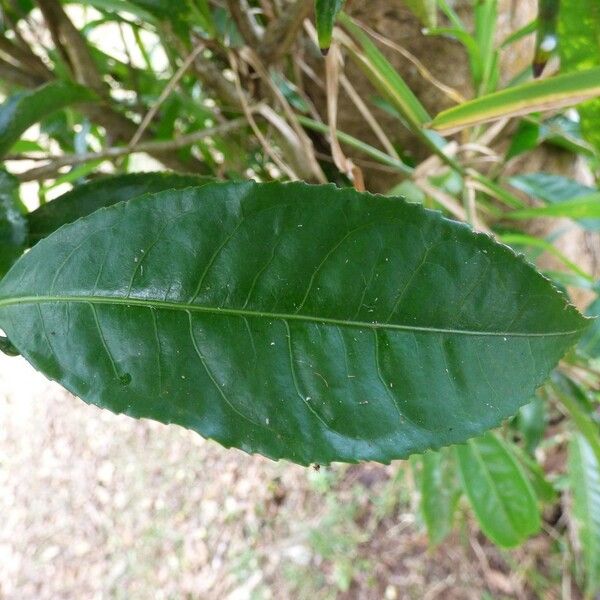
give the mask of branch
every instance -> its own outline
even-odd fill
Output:
[[[298,33],[302,26],[304,20],[309,14],[312,7],[312,0],[296,0],[292,7],[287,8],[283,15],[276,21],[269,25],[265,33],[262,43],[258,47],[259,56],[265,65],[276,63],[287,53],[296,38]]]
[[[246,0],[228,0],[227,4],[230,12],[242,36],[248,45],[253,48],[260,47],[263,32],[254,18],[251,9]]]
[[[136,147],[126,146],[113,147],[94,153],[85,153],[73,155],[65,155],[52,159],[46,164],[15,176],[21,181],[39,180],[53,176],[64,166],[76,165],[92,161],[105,159],[112,160],[129,154],[142,152],[154,155],[159,155],[181,149],[194,144],[208,137],[225,134],[230,131],[244,126],[248,123],[245,118],[239,118],[208,129],[205,129],[181,136],[173,140],[144,142],[140,143]],[[35,159],[36,160],[48,160],[49,156]],[[250,110],[254,111],[258,110],[258,106]]]
[[[56,46],[69,64],[75,79],[79,83],[89,87],[101,95],[105,96],[107,92],[107,87],[100,74],[85,40],[69,18],[58,0],[38,0],[38,3]]]
[[[42,12],[56,46],[70,66],[76,81],[91,88],[108,101],[102,104],[90,104],[82,105],[81,111],[93,121],[101,125],[117,140],[128,141],[135,135],[138,128],[133,122],[113,108],[108,103],[110,99],[108,87],[105,83],[101,73],[98,69],[85,39],[72,23],[58,0],[38,0],[38,4]],[[162,153],[158,151],[152,155],[166,166],[178,171],[202,171],[204,167],[203,163],[195,159],[181,160],[173,152]]]
[[[161,93],[158,99],[146,114],[130,142],[129,145],[134,146],[140,141],[144,133],[157,113],[163,103],[170,95],[195,59],[204,48],[204,44],[198,44],[186,58]]]
[[[15,44],[5,37],[0,35],[0,51],[13,59],[23,67],[33,72],[42,78],[49,79],[52,77],[52,73],[43,62],[29,47],[24,48]]]
[[[34,88],[44,84],[46,80],[38,75],[24,71],[19,67],[0,58],[0,80],[8,82],[19,87],[28,88]]]

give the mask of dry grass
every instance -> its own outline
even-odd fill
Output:
[[[560,556],[553,554],[548,538],[537,538],[517,554],[503,554],[471,535],[464,518],[455,536],[436,550],[431,550],[412,507],[409,471],[400,465],[335,466],[318,472],[226,450],[178,427],[136,421],[85,405],[36,373],[20,359],[0,359],[0,598],[25,600],[124,598],[293,599],[360,598],[414,599],[560,598]]]

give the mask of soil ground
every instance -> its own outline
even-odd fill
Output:
[[[502,552],[489,545],[471,525],[465,507],[461,508],[455,533],[439,547],[431,550],[417,511],[409,467],[400,461],[388,467],[374,464],[307,469],[225,449],[181,428],[117,416],[81,402],[37,373],[20,358],[1,357],[0,370],[0,598],[8,600],[111,599],[323,599],[443,599],[562,598],[572,585],[563,571],[563,559],[548,535],[539,536],[517,551]]]

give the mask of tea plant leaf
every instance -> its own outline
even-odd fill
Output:
[[[600,66],[600,4],[595,0],[561,0],[561,4],[558,22],[558,29],[560,41],[559,50],[561,61],[561,68],[564,72],[581,71]],[[595,99],[577,107],[581,118],[581,128],[584,136],[600,153],[600,99]]]
[[[50,83],[31,91],[18,93],[9,97],[0,107],[0,157],[6,154],[25,131],[32,125],[40,121],[45,117],[57,111],[70,105],[92,100],[96,97],[89,89],[66,81],[58,81]]]
[[[420,476],[421,508],[431,544],[437,545],[449,534],[452,528],[454,512],[460,492],[456,483],[456,469],[451,457],[445,448],[437,452],[426,452],[422,457],[422,468]]]
[[[159,172],[147,172],[145,173],[134,173],[101,178],[79,186],[48,203],[43,205],[28,215],[29,227],[29,244],[33,245],[63,225],[72,222],[97,210],[148,193],[154,193],[165,190],[197,186],[214,181],[210,178],[198,176]]]
[[[322,50],[327,50],[331,44],[332,33],[336,18],[345,3],[345,0],[315,0],[316,27],[318,37],[319,45]]]
[[[25,210],[19,196],[19,184],[15,177],[0,168],[0,278],[4,275],[23,252],[27,236],[27,225],[24,215]]]
[[[587,594],[590,598],[600,591],[600,464],[586,439],[581,434],[575,434],[570,444],[569,461],[569,477],[573,498],[573,513],[578,526],[578,536],[581,545],[587,585]]]
[[[433,129],[446,134],[454,133],[468,127],[496,120],[505,117],[512,117],[530,114],[537,111],[552,110],[575,105],[586,100],[600,96],[600,67],[580,72],[556,76],[519,85],[486,95],[441,112],[435,118],[431,124]]]
[[[85,400],[119,413],[181,424],[228,446],[302,463],[369,460],[384,461],[462,441],[496,425],[526,402],[567,348],[576,342],[587,322],[547,280],[505,246],[426,209],[397,199],[308,184],[259,184],[247,181],[168,191],[114,205],[65,226],[37,244],[17,262],[0,285],[0,325],[16,348],[39,370]]]
[[[526,538],[539,530],[541,522],[535,494],[520,465],[507,444],[490,432],[456,448],[463,487],[483,532],[495,543],[504,547],[513,547],[523,542]]]

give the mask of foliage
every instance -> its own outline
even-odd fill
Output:
[[[599,276],[562,245],[564,235],[597,236],[600,220],[598,113],[600,78],[597,47],[600,19],[595,2],[540,1],[539,17],[496,43],[501,21],[496,0],[476,0],[467,22],[446,0],[405,2],[429,28],[422,35],[446,38],[465,49],[474,96],[439,81],[419,57],[344,12],[342,0],[316,0],[314,25],[308,20],[313,1],[277,2],[124,0],[1,2],[0,57],[0,152],[7,160],[0,174],[0,300],[0,350],[25,356],[34,366],[87,401],[134,416],[181,424],[228,445],[303,464],[369,460],[386,462],[424,451],[413,462],[424,524],[434,545],[449,536],[456,516],[468,505],[484,533],[499,546],[513,547],[540,530],[542,506],[565,503],[556,474],[544,473],[544,456],[565,453],[561,440],[570,439],[568,478],[587,595],[600,589],[597,560],[600,537],[592,506],[598,477],[599,321],[588,322],[569,303],[574,300],[589,317],[598,315]],[[586,174],[519,171],[530,156],[556,147]],[[394,66],[390,52],[399,52],[422,78],[451,104],[438,113]],[[503,74],[500,56],[534,34],[538,39],[529,67],[520,73]],[[342,92],[374,135],[338,130]],[[357,92],[341,58],[357,66],[372,85],[368,95]],[[382,197],[365,192],[380,172],[393,179]],[[526,225],[533,218],[562,224],[541,236]],[[392,123],[409,134],[414,148],[399,143]],[[348,588],[347,564],[340,559],[339,588]]]

